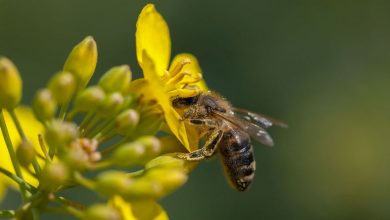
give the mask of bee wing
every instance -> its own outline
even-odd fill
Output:
[[[252,138],[261,143],[268,146],[273,146],[274,144],[272,138],[264,128],[256,124],[251,123],[251,122],[235,116],[234,114],[229,115],[229,114],[224,113],[214,112],[217,116],[218,117],[222,119],[226,122],[231,124],[236,127],[237,127],[245,132],[252,137]]]
[[[240,117],[248,121],[264,128],[267,128],[273,125],[275,125],[283,128],[287,128],[289,126],[288,125],[281,121],[265,115],[258,113],[253,112],[243,109],[237,108],[233,108],[233,112]]]

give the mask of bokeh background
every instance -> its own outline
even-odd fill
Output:
[[[191,52],[199,58],[208,86],[227,97],[234,105],[260,112],[282,119],[290,125],[288,129],[271,128],[271,132],[277,145],[273,148],[267,148],[255,143],[257,166],[256,179],[250,190],[244,193],[237,192],[228,186],[224,178],[218,157],[203,163],[192,173],[188,183],[172,195],[160,201],[172,219],[386,219],[390,219],[390,61],[390,1],[314,0],[218,0],[210,1],[188,0],[168,0],[164,1],[153,1],[170,26],[174,54],[181,52]],[[99,1],[76,0],[56,1],[51,0],[31,1],[0,0],[0,54],[8,56],[17,64],[23,76],[25,87],[23,102],[29,104],[35,90],[43,86],[52,74],[61,68],[70,49],[87,35],[93,35],[98,44],[99,60],[96,75],[100,75],[111,66],[129,63],[138,77],[141,73],[136,63],[134,41],[135,23],[138,14],[147,1],[133,0]],[[2,206],[12,206],[15,195],[11,192]]]

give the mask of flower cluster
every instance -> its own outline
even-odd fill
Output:
[[[167,215],[156,201],[172,192],[186,182],[189,172],[195,164],[175,158],[171,153],[189,151],[197,148],[198,133],[181,121],[179,113],[172,107],[171,100],[176,97],[191,96],[207,89],[202,77],[201,70],[195,57],[189,54],[179,54],[172,61],[170,67],[170,39],[168,25],[151,3],[144,7],[137,21],[136,38],[137,58],[143,72],[144,78],[132,80],[132,72],[128,65],[115,66],[105,72],[96,85],[88,84],[94,73],[98,55],[96,43],[92,37],[88,36],[73,48],[60,71],[54,74],[45,87],[37,91],[31,107],[20,106],[22,83],[18,70],[10,60],[4,57],[0,58],[0,125],[3,137],[0,141],[0,198],[9,186],[19,190],[23,202],[18,210],[0,210],[0,217],[8,217],[20,219],[39,219],[42,212],[57,212],[66,213],[80,219],[168,219]],[[66,189],[80,187],[95,192],[103,198],[103,203],[81,204],[66,198]]]

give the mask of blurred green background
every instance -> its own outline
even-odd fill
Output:
[[[267,148],[255,143],[257,166],[256,179],[250,190],[244,193],[236,192],[226,184],[218,158],[203,163],[192,173],[188,183],[172,195],[160,201],[172,219],[390,219],[390,139],[390,24],[390,1],[290,0],[218,0],[210,1],[188,0],[168,0],[164,1],[153,1],[170,26],[174,54],[181,52],[190,52],[198,56],[209,87],[227,97],[234,105],[271,115],[287,122],[291,126],[287,129],[270,129],[277,145],[273,148]],[[135,22],[138,14],[147,1],[124,0],[110,1],[53,0],[25,1],[0,0],[0,54],[8,56],[19,67],[24,79],[24,102],[29,103],[35,90],[43,86],[52,74],[61,68],[70,49],[87,35],[93,35],[98,43],[99,59],[96,75],[100,75],[111,66],[127,63],[141,76],[136,62],[134,43]],[[14,194],[10,193],[5,207],[12,206]]]

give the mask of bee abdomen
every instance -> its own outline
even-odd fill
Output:
[[[220,151],[224,165],[226,173],[231,183],[237,190],[241,191],[245,191],[251,183],[254,177],[255,171],[255,163],[252,146],[250,142],[249,136],[245,135],[240,135],[239,139],[236,138],[238,137],[233,135],[230,137],[226,136],[224,137],[220,147]]]

